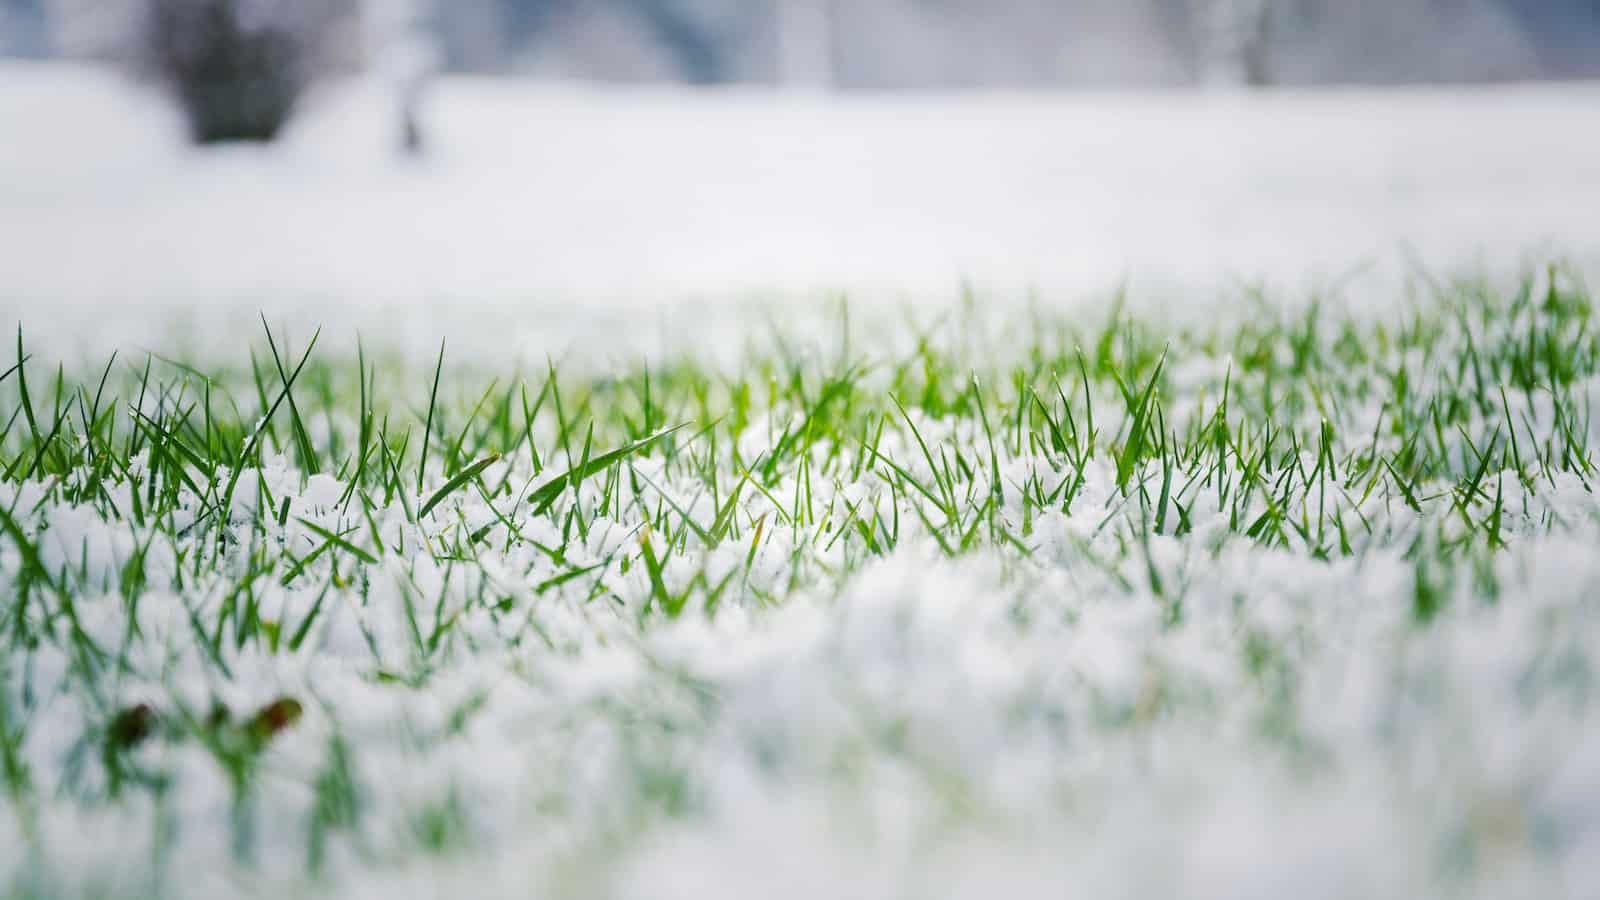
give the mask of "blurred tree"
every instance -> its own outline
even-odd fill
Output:
[[[493,71],[504,66],[508,53],[509,43],[505,36],[503,0],[452,0],[447,4],[440,3],[431,21],[431,27],[437,39],[444,68],[459,72],[480,72]]]
[[[709,0],[460,0],[442,7],[437,23],[442,37],[446,65],[457,70],[502,71],[514,67],[521,56],[537,57],[571,39],[589,21],[609,15],[612,20],[626,22],[644,43],[662,49],[681,78],[692,83],[716,83],[735,80],[733,45],[750,6],[761,5]],[[638,54],[639,46],[602,40],[580,51],[590,57],[585,68],[593,72],[633,70],[630,60],[595,58],[595,54]]]
[[[833,87],[835,81],[834,34],[836,27],[836,0],[773,0],[772,18],[776,49],[775,80],[781,84],[825,89]]]
[[[1271,58],[1273,36],[1272,31],[1275,6],[1273,0],[1207,0],[1207,8],[1199,19],[1204,32],[1202,39],[1203,79],[1209,81],[1258,87],[1272,84]]]
[[[0,0],[0,56],[40,57],[48,52],[49,46],[45,6],[42,0]]]
[[[1541,70],[1526,30],[1504,0],[1274,0],[1278,4],[1272,38],[1275,78],[1292,83],[1358,83],[1379,84],[1433,82],[1492,81],[1536,77]]]
[[[686,80],[694,84],[712,84],[728,81],[727,52],[711,22],[704,15],[698,15],[692,6],[679,0],[622,0],[633,13],[641,18],[676,60]]]
[[[275,138],[291,115],[300,96],[312,80],[331,66],[334,39],[357,13],[353,0],[147,0],[140,62],[170,87],[183,109],[193,140],[199,143],[239,140],[265,141]]]
[[[1506,4],[1532,42],[1540,64],[1541,73],[1547,76],[1566,78],[1600,76],[1600,0],[1506,0]]]
[[[396,103],[400,150],[407,155],[418,155],[425,149],[425,133],[422,120],[423,99],[442,62],[442,55],[433,25],[439,13],[439,0],[366,0],[362,13],[368,64],[392,92]]]

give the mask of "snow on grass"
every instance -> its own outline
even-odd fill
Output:
[[[16,366],[0,380],[0,580],[1,871],[7,891],[26,896],[713,896],[1058,896],[1063,889],[1111,897],[1581,896],[1600,854],[1600,724],[1593,701],[1600,616],[1592,397],[1600,362],[1591,296],[1574,270],[1554,265],[1502,288],[1476,280],[1417,284],[1380,313],[1262,304],[1196,329],[1103,304],[1099,315],[1012,315],[972,304],[875,330],[842,317],[750,340],[732,359],[689,351],[603,373],[502,367],[471,356],[408,359],[281,329],[212,349],[212,367],[128,351],[106,367],[59,368],[19,338]]]

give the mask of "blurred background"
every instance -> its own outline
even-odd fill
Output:
[[[1331,285],[1378,259],[1449,269],[1561,252],[1600,271],[1600,152],[1600,0],[0,0],[0,309],[35,335],[91,348],[162,343],[186,327],[200,346],[225,346],[261,312],[433,348],[444,331],[487,354],[656,342],[675,320],[688,340],[702,343],[715,309],[773,296],[794,307],[846,293],[864,306],[946,301],[966,290],[1018,302],[1097,296],[1135,276],[1139,294],[1202,313],[1219,286],[1255,279]]]
[[[608,81],[785,84],[853,90],[1182,86],[1222,82],[1277,84],[1450,82],[1583,77],[1600,74],[1600,3],[1595,0],[0,0],[0,55],[116,58],[137,52],[140,31],[175,7],[233,7],[247,28],[294,15],[326,37],[332,19],[345,65],[370,57],[402,26],[429,42],[444,70]]]

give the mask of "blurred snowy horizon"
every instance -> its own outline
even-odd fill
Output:
[[[439,341],[493,358],[538,357],[584,343],[621,354],[677,342],[701,346],[761,331],[760,310],[816,308],[843,295],[879,316],[952,303],[967,284],[984,303],[1093,303],[1130,278],[1137,298],[1195,318],[1212,315],[1259,278],[1281,299],[1341,284],[1348,274],[1421,265],[1446,276],[1481,267],[1501,272],[1553,253],[1600,272],[1592,210],[1600,207],[1600,84],[1523,85],[1494,88],[1330,89],[1184,95],[1161,92],[874,95],[555,86],[461,76],[440,78],[425,102],[431,144],[421,158],[397,154],[387,88],[367,78],[330,82],[314,93],[273,145],[194,149],[167,99],[106,70],[59,63],[0,64],[0,118],[11,130],[0,149],[0,313],[26,326],[33,347],[98,355],[120,347],[161,347],[186,336],[192,350],[227,352],[266,315],[417,351]],[[1357,288],[1347,302],[1389,302],[1394,293]]]

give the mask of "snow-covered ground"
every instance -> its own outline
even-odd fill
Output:
[[[949,301],[964,278],[997,302],[1034,287],[1050,303],[1072,302],[1131,275],[1140,289],[1204,310],[1214,287],[1236,277],[1269,277],[1294,286],[1337,281],[1359,266],[1417,257],[1433,265],[1514,265],[1525,251],[1557,250],[1589,263],[1600,256],[1594,212],[1600,205],[1600,85],[1370,92],[823,97],[749,92],[616,91],[465,80],[443,81],[427,103],[431,153],[422,161],[397,158],[389,97],[371,84],[336,84],[314,97],[282,147],[201,152],[183,146],[175,117],[159,96],[100,70],[10,64],[0,71],[0,305],[43,341],[66,338],[92,349],[170,341],[175,326],[225,334],[260,311],[430,347],[442,333],[482,353],[543,352],[599,335],[614,343],[629,331],[652,338],[676,319],[699,335],[712,311],[764,297],[809,298],[847,288],[857,304]]]

